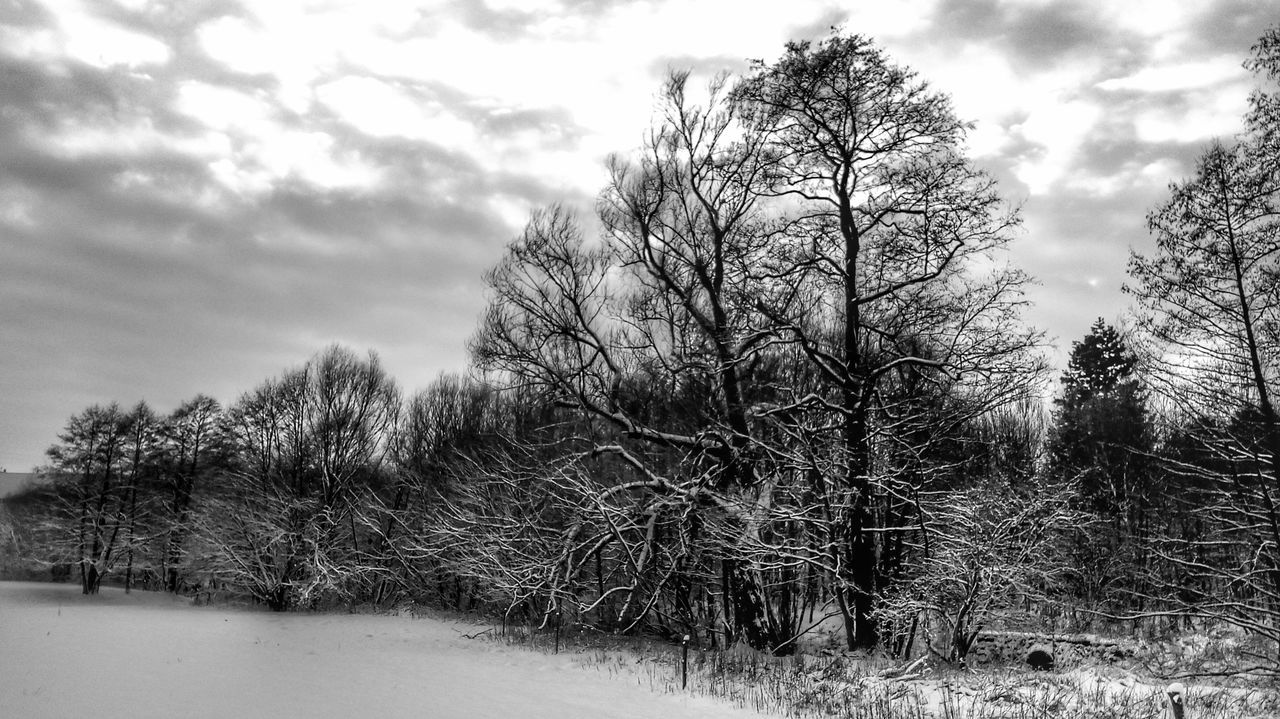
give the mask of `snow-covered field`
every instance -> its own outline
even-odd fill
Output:
[[[142,718],[209,717],[326,717],[535,719],[693,717],[746,719],[758,715],[701,697],[654,693],[629,674],[611,675],[589,668],[574,654],[549,655],[461,636],[478,630],[475,625],[389,616],[322,614],[275,614],[245,610],[190,606],[188,601],[166,595],[106,588],[98,597],[83,597],[75,585],[0,582],[0,717],[30,719],[86,716]]]

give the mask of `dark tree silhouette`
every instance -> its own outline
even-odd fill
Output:
[[[381,469],[392,439],[401,401],[398,390],[373,353],[363,359],[343,347],[333,346],[318,354],[301,369],[288,372],[245,395],[228,412],[229,432],[237,463],[205,501],[194,523],[199,533],[199,565],[278,611],[333,598],[359,598],[371,593],[381,568],[369,553],[375,532],[371,531],[372,493],[383,481]]]
[[[128,418],[115,403],[105,406],[95,405],[70,418],[58,444],[47,450],[57,485],[56,499],[43,526],[46,552],[53,562],[71,564],[78,569],[83,594],[97,594],[103,577],[113,570],[121,558],[121,541],[127,534],[125,515],[127,474],[123,467],[125,444],[129,428]]]
[[[822,403],[834,411],[840,427],[839,452],[824,473],[832,475],[840,552],[840,595],[850,646],[872,647],[879,640],[872,615],[873,598],[888,574],[877,564],[885,538],[874,511],[890,468],[876,466],[877,449],[904,437],[887,427],[948,427],[1031,394],[1043,369],[1031,351],[1040,340],[1018,320],[1027,278],[1015,269],[991,264],[992,255],[1010,241],[1019,216],[1001,201],[993,181],[962,155],[967,125],[953,114],[949,99],[891,60],[866,37],[834,36],[819,43],[790,43],[777,63],[759,63],[733,93],[749,129],[764,138],[761,149],[771,158],[769,194],[785,212],[785,224],[772,245],[770,266],[788,291],[771,295],[762,307],[784,340],[794,342],[836,392]],[[892,510],[885,517],[891,525],[899,519]],[[913,446],[928,440],[917,432]],[[922,391],[936,399],[921,403]]]
[[[1080,483],[1082,497],[1098,512],[1125,522],[1139,521],[1149,499],[1149,459],[1153,441],[1153,429],[1147,408],[1145,392],[1137,372],[1137,359],[1120,332],[1099,318],[1083,339],[1074,343],[1062,381],[1062,394],[1056,401],[1056,420],[1050,446],[1050,459],[1055,472]]]
[[[494,299],[472,349],[481,368],[535,390],[584,424],[583,445],[621,461],[624,473],[590,488],[590,471],[559,469],[551,482],[590,493],[628,514],[603,544],[647,548],[645,560],[662,555],[659,528],[675,514],[696,525],[708,551],[666,554],[681,567],[690,556],[714,557],[725,626],[759,649],[791,651],[797,576],[809,571],[833,588],[851,646],[872,646],[878,639],[871,610],[876,593],[907,549],[899,542],[884,552],[890,527],[912,524],[902,464],[926,454],[937,437],[1034,392],[1043,368],[1034,351],[1039,336],[1020,324],[1025,276],[996,260],[1018,221],[987,178],[960,154],[966,126],[952,115],[947,99],[894,65],[865,38],[835,37],[818,45],[793,44],[775,65],[760,64],[725,96],[726,77],[713,81],[702,105],[694,101],[685,74],[675,73],[665,85],[659,122],[635,160],[615,159],[598,207],[606,238],[591,242],[572,216],[559,208],[538,212],[488,279]],[[625,574],[627,594],[669,585]],[[673,400],[686,404],[678,416],[666,409]]]
[[[1190,430],[1178,435],[1181,452],[1169,456],[1166,468],[1192,490],[1188,508],[1202,528],[1188,550],[1172,539],[1165,553],[1183,580],[1176,595],[1186,611],[1230,621],[1280,641],[1280,613],[1276,610],[1280,589],[1280,422],[1276,405],[1280,366],[1280,175],[1274,143],[1276,130],[1277,29],[1271,28],[1255,47],[1250,67],[1271,83],[1253,94],[1245,132],[1234,144],[1215,143],[1202,154],[1191,177],[1169,186],[1169,199],[1149,214],[1147,223],[1157,242],[1153,254],[1132,254],[1129,269],[1134,282],[1126,288],[1140,303],[1139,327],[1151,337],[1158,353],[1152,385],[1179,413]]]
[[[1139,361],[1120,332],[1099,317],[1081,340],[1074,342],[1056,404],[1055,421],[1049,444],[1049,478],[1076,486],[1081,505],[1100,521],[1077,533],[1078,587],[1081,598],[1094,604],[1109,599],[1122,599],[1115,594],[1120,591],[1131,593],[1121,601],[1128,607],[1135,591],[1139,597],[1147,590],[1142,581],[1148,570],[1147,539],[1152,528],[1154,505],[1158,499],[1152,465],[1155,433],[1143,386],[1137,373]]]
[[[168,491],[168,527],[164,560],[164,585],[169,592],[177,592],[181,589],[186,541],[190,530],[193,502],[199,481],[220,465],[223,454],[222,408],[216,400],[205,395],[199,395],[192,399],[184,402],[162,422],[159,431],[163,441],[162,464]]]

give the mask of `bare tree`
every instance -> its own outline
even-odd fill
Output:
[[[870,647],[877,642],[872,599],[887,575],[877,564],[883,556],[881,519],[898,522],[892,501],[882,511],[883,480],[897,473],[875,463],[885,444],[922,441],[907,428],[954,427],[993,408],[1034,394],[1044,368],[1034,351],[1040,337],[1020,324],[1026,276],[997,259],[1020,219],[1001,200],[992,179],[972,166],[962,153],[967,125],[953,115],[948,98],[889,60],[870,40],[857,35],[832,37],[817,44],[790,42],[782,58],[771,64],[760,62],[733,94],[751,132],[763,138],[762,152],[777,160],[769,167],[771,204],[785,220],[769,261],[784,291],[770,294],[760,304],[783,338],[796,344],[834,391],[830,396],[803,396],[798,402],[834,413],[839,428],[827,475],[840,553],[840,597],[850,646]],[[936,400],[922,403],[922,391]]]
[[[354,598],[371,590],[378,570],[366,546],[373,537],[365,517],[375,485],[382,483],[381,465],[388,450],[399,409],[399,392],[372,353],[363,361],[348,350],[334,346],[320,353],[301,370],[291,371],[243,396],[227,415],[237,465],[201,507],[199,563],[214,574],[242,588],[277,611],[331,597]]]
[[[644,547],[643,558],[670,557],[670,575],[626,552],[613,552],[619,586],[596,589],[631,596],[642,587],[663,587],[673,606],[688,605],[685,579],[717,598],[726,632],[764,650],[791,651],[802,581],[834,586],[851,646],[876,643],[871,603],[882,576],[879,542],[911,506],[887,495],[888,478],[901,475],[899,462],[872,459],[924,455],[936,438],[997,407],[1032,393],[1042,368],[1033,351],[1038,337],[1018,323],[1025,277],[994,259],[1017,220],[996,197],[993,184],[958,154],[964,126],[952,117],[945,100],[890,64],[865,39],[834,38],[817,49],[795,44],[776,66],[762,66],[727,94],[728,78],[715,78],[701,102],[693,100],[687,74],[674,73],[664,87],[658,123],[635,158],[611,160],[611,180],[597,204],[605,238],[590,242],[573,216],[558,207],[538,213],[488,278],[494,299],[472,349],[481,368],[545,398],[578,424],[572,450],[583,456],[614,458],[606,474],[579,463],[547,480],[575,495],[572,513],[618,514],[603,530],[573,535],[601,543],[592,553]],[[697,542],[681,543],[684,521],[696,528]]]
[[[126,535],[124,516],[126,479],[123,464],[125,441],[128,431],[128,419],[115,403],[105,407],[95,405],[70,418],[58,444],[48,449],[56,484],[55,500],[42,524],[43,552],[50,562],[72,564],[78,567],[83,594],[97,594],[103,577],[115,569],[121,558],[122,529]]]
[[[472,480],[470,469],[480,457],[491,456],[505,441],[504,430],[509,430],[503,398],[489,386],[464,376],[443,375],[408,401],[392,441],[391,491],[373,497],[377,504],[369,519],[376,519],[377,540],[373,552],[385,566],[388,574],[380,583],[375,599],[383,602],[403,590],[419,598],[430,593],[434,601],[465,610],[471,598],[463,586],[474,586],[477,578],[444,569],[448,561],[447,550],[426,540],[437,533],[442,504],[452,497],[459,484]]]
[[[160,452],[160,419],[145,402],[139,402],[128,414],[124,452],[126,460],[126,482],[122,508],[125,518],[125,571],[124,582],[126,593],[134,587],[136,561],[150,542],[155,517],[154,486],[158,469],[157,459]]]
[[[629,570],[616,575],[627,596],[663,584],[634,574],[659,572],[646,562],[666,547],[625,536],[633,528],[662,525],[680,511],[709,515],[696,521],[729,520],[719,538],[730,545],[715,552],[724,631],[762,649],[782,649],[792,637],[776,616],[761,567],[752,553],[731,549],[758,545],[762,524],[726,507],[770,506],[775,480],[764,438],[769,419],[755,414],[760,386],[756,374],[765,364],[773,334],[752,300],[768,290],[759,274],[770,239],[770,223],[755,210],[770,159],[760,150],[758,137],[743,133],[724,97],[725,78],[716,78],[699,105],[691,98],[687,74],[675,73],[665,85],[660,120],[635,160],[612,159],[611,177],[598,206],[606,237],[602,244],[587,242],[574,219],[557,208],[536,215],[504,261],[488,276],[495,300],[473,347],[480,366],[529,386],[580,418],[584,446],[597,456],[611,455],[619,475],[595,483],[567,482],[568,487],[588,493],[575,502],[582,512],[611,507],[630,516],[601,538],[610,548],[644,547],[645,563],[627,552],[615,556]],[[653,606],[650,601],[622,601],[622,607]],[[688,564],[678,551],[671,561]]]
[[[1163,557],[1173,565],[1174,601],[1191,614],[1226,620],[1280,640],[1280,490],[1280,422],[1275,402],[1280,370],[1280,171],[1274,152],[1276,92],[1255,92],[1245,134],[1234,144],[1215,143],[1200,157],[1192,177],[1169,186],[1170,198],[1147,216],[1157,243],[1152,255],[1132,254],[1129,269],[1134,283],[1126,288],[1140,303],[1139,327],[1150,337],[1156,367],[1155,388],[1191,429],[1180,434],[1184,450],[1167,456],[1166,470],[1183,481],[1202,529],[1182,548],[1178,537],[1170,537]],[[1256,58],[1248,64],[1271,81],[1276,78],[1276,31],[1273,27],[1255,47]]]
[[[181,570],[184,563],[184,546],[190,530],[192,506],[198,482],[209,470],[214,469],[222,438],[222,408],[216,400],[205,395],[200,395],[183,403],[163,421],[159,431],[163,440],[162,461],[168,492],[168,525],[163,571],[165,588],[172,593],[181,590]]]
[[[393,380],[386,374],[376,354],[371,352],[364,360],[342,347],[334,346],[322,352],[307,365],[308,386],[306,412],[306,427],[312,442],[313,458],[318,475],[321,502],[325,507],[337,505],[343,497],[353,495],[358,481],[368,481],[370,474],[378,471],[389,449],[389,441],[399,413],[400,394]]]
[[[1219,409],[1229,415],[1247,408],[1257,411],[1267,433],[1268,452],[1275,454],[1280,447],[1280,426],[1275,405],[1276,358],[1280,356],[1280,236],[1276,200],[1280,193],[1280,174],[1253,164],[1247,147],[1215,144],[1199,160],[1194,178],[1170,186],[1171,199],[1149,215],[1148,222],[1158,244],[1152,256],[1132,254],[1129,271],[1135,283],[1127,288],[1141,303],[1140,325],[1158,345],[1161,389],[1182,398],[1189,406]]]
[[[1070,531],[1087,525],[1086,515],[1071,508],[1071,491],[1060,488],[1016,488],[1006,485],[994,484],[965,490],[928,494],[920,497],[921,508],[919,556],[904,576],[883,595],[878,613],[895,635],[894,648],[907,655],[918,631],[930,639],[930,648],[948,661],[963,662],[977,638],[993,619],[1030,601],[1043,602],[1055,596],[1058,582],[1066,575],[1071,564],[1061,540]]]

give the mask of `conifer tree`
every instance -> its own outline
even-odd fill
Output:
[[[1077,590],[1087,599],[1100,600],[1120,589],[1131,591],[1140,589],[1133,580],[1146,564],[1146,539],[1150,530],[1153,497],[1150,468],[1152,430],[1144,392],[1137,370],[1137,360],[1120,331],[1098,318],[1083,339],[1073,343],[1060,397],[1056,400],[1055,425],[1049,444],[1050,475],[1075,486],[1082,507],[1100,521],[1080,536],[1076,547],[1080,584]]]
[[[1101,513],[1118,513],[1131,505],[1146,501],[1146,456],[1151,446],[1151,431],[1144,394],[1136,372],[1137,361],[1120,332],[1099,317],[1082,340],[1074,343],[1067,368],[1063,375],[1063,393],[1057,400],[1056,426],[1051,445],[1050,461],[1058,476],[1079,478],[1081,495]]]

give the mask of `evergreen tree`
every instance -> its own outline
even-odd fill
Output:
[[[1080,572],[1078,590],[1086,599],[1100,600],[1120,589],[1133,592],[1141,588],[1139,578],[1146,563],[1146,539],[1150,530],[1153,498],[1150,467],[1152,432],[1144,391],[1137,373],[1137,360],[1119,331],[1099,318],[1081,341],[1075,342],[1062,381],[1064,390],[1056,401],[1055,424],[1049,447],[1050,476],[1075,484],[1082,507],[1099,520],[1094,529],[1081,535],[1076,549]]]
[[[1051,445],[1050,461],[1057,476],[1079,477],[1081,495],[1101,513],[1119,513],[1128,506],[1145,500],[1147,493],[1145,469],[1151,444],[1151,429],[1144,395],[1136,370],[1137,361],[1120,332],[1099,317],[1082,340],[1074,343],[1067,368],[1063,375],[1063,393],[1056,401],[1056,426]]]

